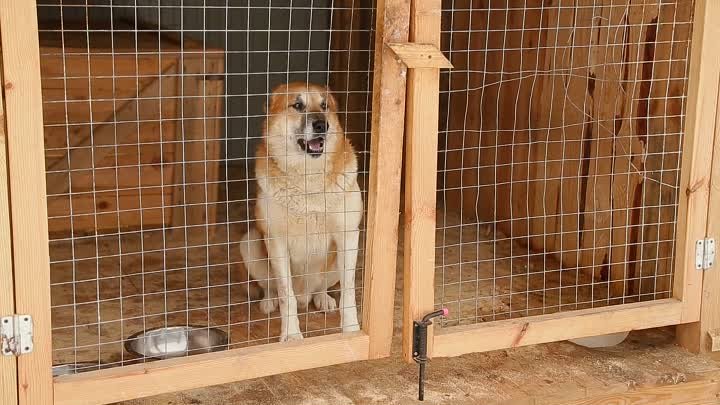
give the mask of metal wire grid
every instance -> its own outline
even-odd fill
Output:
[[[435,289],[435,306],[450,308],[444,324],[450,326],[671,297],[681,149],[692,22],[693,1],[575,0],[542,1],[538,0],[447,0],[443,2],[442,48],[456,68],[442,75]]]
[[[82,371],[152,360],[130,352],[123,346],[131,335],[161,327],[194,326],[203,330],[218,329],[227,334],[230,343],[208,349],[235,348],[277,341],[280,334],[280,313],[264,314],[257,308],[263,293],[248,275],[239,247],[242,236],[254,226],[252,211],[256,201],[253,177],[256,147],[261,137],[270,90],[279,83],[298,81],[328,85],[339,103],[338,116],[357,151],[357,175],[363,199],[366,203],[374,16],[374,1],[357,0],[41,0],[39,7],[51,261],[54,364],[72,364]],[[310,304],[306,311],[299,306],[301,327],[305,337],[340,332],[339,312],[323,313]],[[364,220],[360,226],[355,292],[361,312],[364,235]],[[339,296],[338,287],[327,286],[331,296]],[[328,263],[337,252],[326,252]]]

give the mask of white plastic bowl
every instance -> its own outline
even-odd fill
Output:
[[[569,341],[578,345],[590,348],[596,348],[611,347],[617,345],[621,343],[626,339],[629,334],[629,330],[628,332],[622,332],[616,333],[582,338],[574,339],[569,340]]]

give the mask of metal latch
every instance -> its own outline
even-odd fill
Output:
[[[714,238],[709,238],[707,239],[701,239],[696,242],[696,269],[701,270],[705,270],[709,269],[714,266],[715,256],[715,242]]]
[[[17,356],[33,352],[33,324],[32,317],[28,315],[15,315],[0,318],[0,350],[4,356]]]
[[[419,366],[418,385],[418,397],[419,401],[424,401],[424,390],[425,370],[426,364],[428,360],[427,355],[427,334],[428,326],[432,324],[432,319],[441,316],[448,316],[448,309],[444,308],[425,315],[422,320],[413,322],[413,337],[412,358]]]

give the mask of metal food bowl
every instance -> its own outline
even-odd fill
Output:
[[[52,367],[52,371],[53,377],[76,374],[82,372],[99,370],[102,366],[97,363],[89,362],[79,362],[77,363],[72,363],[62,364],[56,365]]]
[[[130,337],[125,343],[126,350],[141,357],[146,358],[164,359],[184,356],[192,354],[205,353],[226,350],[228,341],[226,333],[215,328],[184,326],[158,328],[137,333]]]

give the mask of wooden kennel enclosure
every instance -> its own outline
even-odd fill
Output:
[[[32,353],[0,358],[3,405],[97,405],[304,369],[389,356],[391,350],[397,253],[403,255],[403,349],[406,360],[412,357],[412,321],[438,308],[450,309],[430,332],[430,354],[442,357],[677,324],[680,343],[696,351],[710,350],[719,321],[714,290],[720,288],[708,254],[717,223],[717,129],[720,57],[711,40],[720,34],[720,6],[709,0],[157,0],[0,0],[3,100],[0,213],[1,276],[0,313],[33,317]],[[259,281],[251,278],[240,248],[253,223],[255,146],[260,141],[272,87],[290,80],[325,84],[338,103],[338,116],[357,153],[356,175],[364,204],[355,280],[361,331],[341,334],[339,314],[308,308],[299,312],[304,341],[282,343],[278,313],[261,314]],[[222,332],[228,339],[201,352],[163,360],[128,349],[133,336],[160,328],[183,327]],[[75,374],[52,376],[59,365],[75,367]],[[404,240],[398,250],[398,218],[403,218]]]

